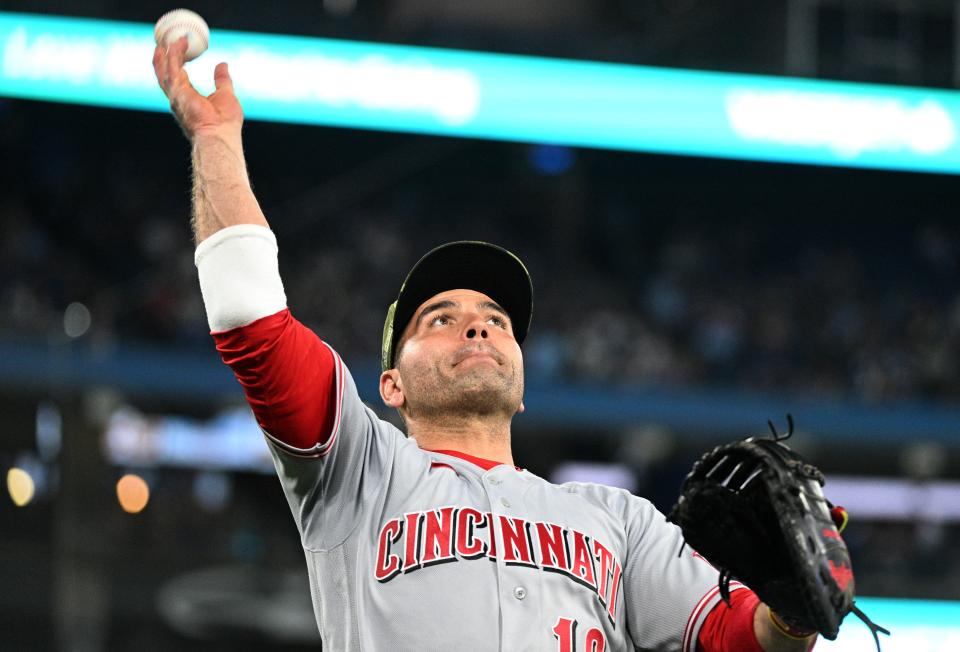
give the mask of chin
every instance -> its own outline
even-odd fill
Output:
[[[512,387],[505,386],[501,378],[501,382],[480,382],[463,384],[457,383],[453,389],[457,395],[456,403],[464,410],[480,414],[485,413],[501,413],[506,412],[515,413],[519,407],[520,401],[519,393]]]
[[[475,366],[464,370],[452,379],[451,387],[459,391],[477,393],[497,393],[502,392],[509,386],[509,379],[496,368]]]

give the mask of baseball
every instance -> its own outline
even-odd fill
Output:
[[[209,42],[209,29],[207,24],[201,16],[191,10],[180,8],[167,12],[156,23],[154,33],[157,45],[169,46],[185,35],[188,39],[188,45],[185,55],[185,60],[190,61],[196,58],[208,48]]]

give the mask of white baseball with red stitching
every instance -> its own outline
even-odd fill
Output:
[[[156,23],[154,33],[157,45],[169,46],[185,35],[188,39],[188,47],[185,54],[185,60],[189,61],[195,59],[207,49],[209,44],[209,29],[207,24],[201,16],[191,10],[180,8],[165,13]]]

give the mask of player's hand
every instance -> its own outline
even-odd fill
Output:
[[[153,63],[156,76],[160,86],[168,98],[174,115],[188,137],[192,140],[201,134],[218,132],[224,129],[239,132],[243,121],[242,108],[233,91],[233,86],[226,63],[219,63],[214,71],[215,92],[205,97],[194,88],[184,67],[184,57],[187,47],[187,38],[183,37],[169,47],[158,45],[154,52]]]

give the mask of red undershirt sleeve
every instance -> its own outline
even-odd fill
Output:
[[[709,613],[698,635],[698,652],[764,652],[756,638],[754,631],[754,614],[760,602],[758,597],[750,590],[742,589],[730,593],[730,607],[721,600]]]
[[[312,331],[294,318],[287,308],[243,326],[212,334],[223,362],[230,366],[243,388],[248,402],[261,428],[274,440],[305,453],[323,446],[331,436],[336,415],[338,397],[335,388],[335,353]]]

